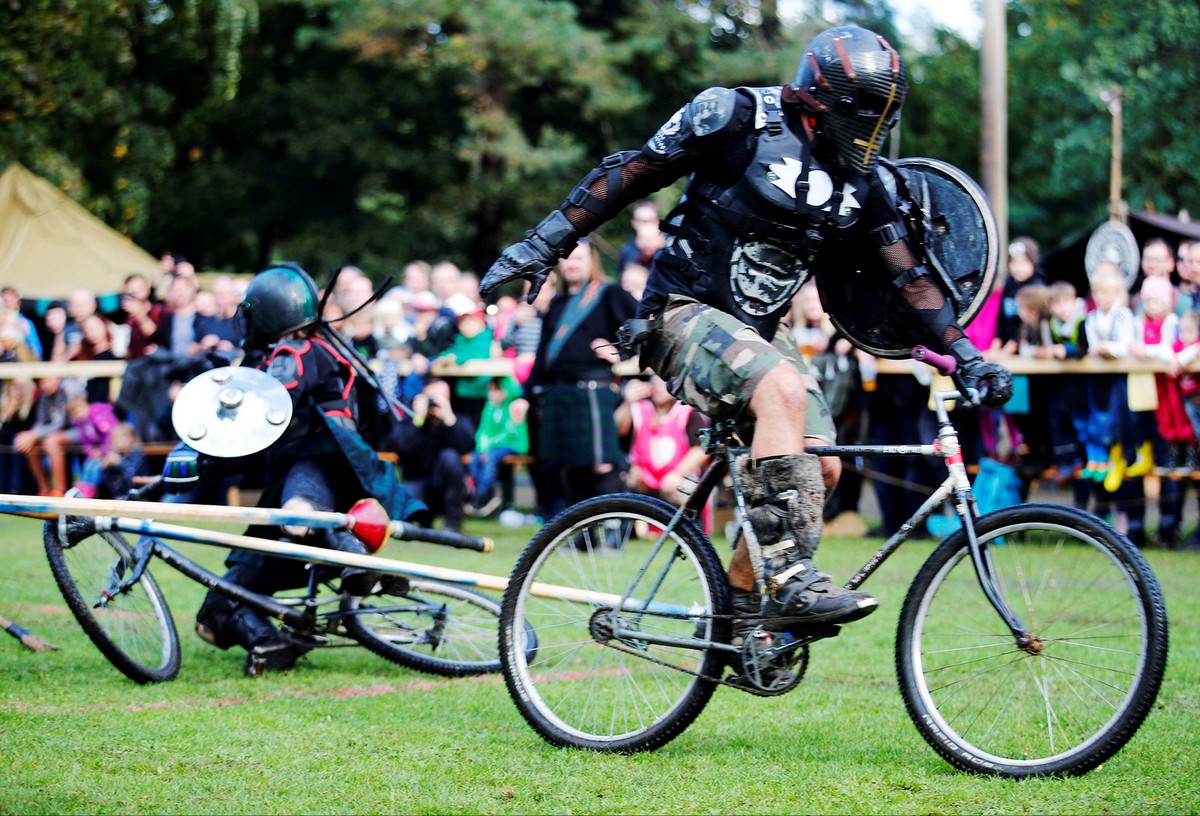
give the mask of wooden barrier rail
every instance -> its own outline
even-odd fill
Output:
[[[1058,361],[1012,356],[999,361],[1015,374],[1035,375],[1164,372],[1168,370],[1167,364],[1162,360],[1125,358],[1114,360],[1091,358]],[[121,378],[124,374],[127,361],[17,362],[0,364],[0,380],[23,378],[35,379],[46,376],[69,377],[84,379],[99,377]],[[430,374],[441,377],[480,376],[503,376],[513,374],[514,366],[511,358],[491,358],[458,364],[446,359],[434,360]],[[878,359],[879,373],[898,374],[910,373],[917,363],[907,360]],[[644,371],[636,359],[615,364],[614,372],[623,376],[634,376]],[[1186,369],[1200,372],[1200,358]],[[411,369],[403,369],[402,374],[410,373]]]

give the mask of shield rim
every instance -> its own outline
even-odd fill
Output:
[[[999,267],[1000,253],[999,229],[997,219],[983,190],[970,176],[955,166],[942,160],[924,157],[907,157],[890,162],[893,167],[903,168],[930,169],[952,179],[975,202],[983,216],[988,252],[985,260],[983,280],[976,296],[957,317],[958,324],[965,328],[983,307],[994,287]],[[863,341],[852,331],[848,329],[842,320],[832,313],[828,313],[832,324],[857,347],[877,357],[892,359],[903,359],[911,357],[913,346],[891,347],[877,347]],[[821,286],[821,275],[817,284]]]

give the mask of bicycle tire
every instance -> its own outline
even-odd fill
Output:
[[[900,616],[896,652],[897,675],[907,710],[925,740],[953,766],[967,771],[1013,778],[1078,775],[1093,769],[1119,751],[1138,729],[1152,707],[1162,681],[1168,650],[1168,621],[1160,588],[1142,554],[1112,527],[1089,513],[1059,505],[1023,504],[987,514],[975,524],[1009,604],[1038,643],[1023,651],[981,590],[962,529],[945,540],[926,561],[909,590]]]
[[[467,588],[440,582],[413,578],[405,595],[377,594],[365,597],[348,596],[342,601],[343,625],[351,637],[376,655],[412,669],[448,677],[472,676],[500,671],[497,632],[501,606],[497,600]],[[448,616],[439,632],[438,616],[444,609]]]
[[[687,518],[680,521],[652,558],[659,531],[667,527],[676,509],[659,499],[633,494],[617,494],[588,499],[564,511],[535,536],[518,560],[504,597],[500,633],[502,667],[508,691],[526,722],[551,745],[627,754],[661,747],[683,732],[698,716],[714,693],[725,659],[720,651],[654,643],[627,633],[605,634],[608,623],[618,623],[637,633],[729,642],[730,620],[711,616],[730,613],[725,572],[708,539]],[[546,585],[603,594],[570,601]],[[605,613],[628,591],[631,603],[641,603],[618,616]],[[537,634],[537,653],[531,656],[523,637],[527,630]],[[635,535],[643,525],[648,529],[641,539]]]
[[[45,523],[43,533],[46,554],[57,585],[73,615],[87,635],[111,664],[133,681],[142,684],[171,681],[178,675],[181,661],[178,633],[165,598],[148,568],[128,591],[102,601],[104,591],[121,579],[131,566],[133,549],[121,534],[116,532],[98,532],[68,547],[60,538],[56,519]]]

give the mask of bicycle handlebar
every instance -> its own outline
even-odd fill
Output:
[[[393,522],[391,537],[398,540],[420,541],[486,553],[491,552],[494,547],[494,543],[491,538],[472,536],[450,530],[425,528],[403,521]]]
[[[954,357],[935,352],[922,345],[913,347],[912,354],[913,359],[927,364],[934,368],[940,373],[947,376],[954,374],[957,369],[957,361]]]

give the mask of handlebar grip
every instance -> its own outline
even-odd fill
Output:
[[[403,521],[396,521],[392,526],[391,537],[397,540],[419,541],[486,553],[491,552],[494,547],[494,542],[489,538],[466,535],[458,532],[425,528]]]
[[[952,375],[957,369],[957,361],[954,357],[935,352],[922,345],[913,347],[912,354],[913,359],[927,364],[934,368],[940,373],[947,376]]]
[[[130,490],[125,499],[131,501],[138,501],[155,502],[159,500],[165,492],[166,485],[161,475],[160,476],[153,481],[141,487]]]

